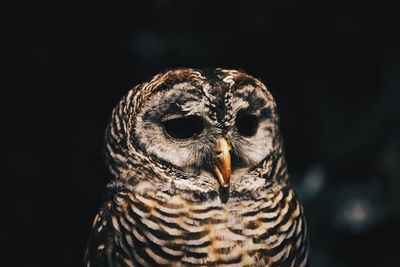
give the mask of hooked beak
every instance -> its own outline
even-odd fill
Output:
[[[231,158],[230,153],[231,147],[229,143],[227,142],[225,138],[220,138],[217,143],[217,145],[215,149],[217,153],[214,159],[214,163],[213,165],[214,171],[221,185],[221,186],[225,188],[229,186],[229,184],[231,176]]]

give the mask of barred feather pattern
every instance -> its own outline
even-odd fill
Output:
[[[105,140],[107,165],[113,178],[108,187],[109,200],[103,205],[95,218],[85,253],[84,266],[265,266],[307,266],[309,256],[307,230],[302,207],[289,183],[282,141],[279,133],[276,106],[271,94],[261,82],[246,74],[235,70],[216,70],[217,82],[211,82],[200,70],[180,69],[158,74],[148,82],[141,84],[130,90],[113,111],[112,118],[106,132]],[[150,157],[138,143],[136,130],[137,120],[142,107],[151,96],[159,91],[168,90],[175,84],[184,82],[193,87],[194,94],[206,96],[205,106],[210,112],[210,119],[216,122],[216,127],[233,127],[234,113],[220,114],[221,105],[217,103],[221,97],[226,110],[231,110],[234,104],[232,99],[236,89],[250,85],[263,91],[268,100],[264,107],[270,110],[270,122],[273,127],[267,129],[273,136],[271,152],[255,166],[251,166],[243,177],[234,177],[228,190],[219,188],[217,181],[200,180],[200,176],[190,174],[156,157]],[[198,188],[182,188],[179,184],[197,184]],[[215,87],[222,87],[222,97],[215,93]]]
[[[272,187],[255,199],[243,199],[239,197],[232,200],[229,205],[222,205],[217,198],[206,201],[197,201],[166,192],[160,192],[148,191],[144,194],[128,192],[121,192],[115,195],[111,201],[106,203],[94,222],[94,233],[92,237],[94,249],[89,256],[94,262],[88,261],[86,266],[153,266],[157,265],[172,266],[305,266],[307,260],[306,231],[305,223],[302,217],[302,206],[296,199],[293,190],[288,188]],[[97,237],[102,235],[108,236],[106,239]]]

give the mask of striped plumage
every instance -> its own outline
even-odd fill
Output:
[[[106,153],[108,166],[114,178],[108,187],[110,198],[103,206],[94,221],[85,256],[85,266],[279,266],[306,266],[308,257],[307,233],[302,207],[288,183],[288,176],[279,129],[275,103],[270,93],[261,82],[248,75],[238,71],[217,69],[210,71],[179,69],[165,72],[154,77],[150,82],[139,85],[130,91],[114,110],[111,122],[106,133]],[[165,121],[173,120],[177,117],[195,116],[203,119],[196,133],[188,138],[170,138]],[[224,147],[227,152],[223,161],[226,165],[217,165],[222,152],[214,147]],[[184,126],[189,128],[192,121],[186,120]]]

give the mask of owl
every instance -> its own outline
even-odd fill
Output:
[[[103,205],[95,218],[85,253],[85,266],[306,266],[308,259],[308,242],[306,225],[301,204],[289,184],[282,140],[279,130],[277,108],[272,96],[263,83],[244,72],[217,68],[204,70],[190,69],[177,69],[166,71],[135,87],[126,94],[113,111],[105,136],[105,151],[107,164],[112,177],[108,190],[109,199]]]

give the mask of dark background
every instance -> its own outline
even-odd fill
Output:
[[[103,133],[113,108],[128,89],[168,67],[215,67],[240,68],[265,82],[275,96],[281,115],[281,124],[292,181],[304,204],[309,225],[312,253],[312,266],[399,266],[398,246],[400,207],[400,98],[399,1],[307,1],[295,0],[273,1],[210,1],[190,0],[108,1],[15,1],[3,5],[2,26],[3,51],[2,92],[2,167],[0,249],[2,266],[79,266],[93,217],[102,202],[102,195],[109,178],[103,160],[102,149]]]

